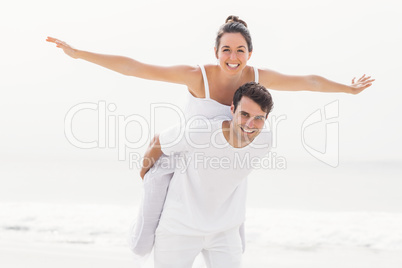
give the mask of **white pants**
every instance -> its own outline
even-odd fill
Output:
[[[154,258],[155,268],[191,268],[196,256],[200,253],[202,253],[206,264],[208,268],[241,268],[242,252],[242,243],[241,238],[239,235],[239,226],[235,227],[223,232],[205,236],[193,236],[177,235],[170,232],[163,227],[159,227],[156,231],[156,235],[154,253]]]

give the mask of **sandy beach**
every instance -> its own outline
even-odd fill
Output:
[[[122,267],[133,267],[133,261],[130,253],[128,249],[115,249],[81,245],[67,245],[38,243],[26,244],[21,241],[0,241],[0,267],[14,268],[31,267],[33,268],[40,267],[44,268],[49,267],[57,267],[61,268],[74,267]]]
[[[129,268],[137,267],[128,248],[118,247],[111,247],[87,245],[68,245],[37,243],[27,244],[22,241],[2,241],[0,243],[0,267],[15,268],[38,267],[45,268],[56,267],[60,268],[81,267],[94,267],[103,268],[110,267]],[[244,261],[243,268],[256,267],[289,268],[293,267],[304,268],[357,268],[361,267],[368,268],[400,268],[402,265],[402,251],[383,251],[355,248],[332,248],[304,250],[291,249],[269,248],[262,250],[249,248],[244,256]],[[152,258],[146,263],[145,267],[153,267]],[[198,261],[193,267],[195,268],[202,267]]]
[[[246,251],[243,257],[243,268],[261,267],[284,268],[296,267],[301,268],[402,268],[402,235],[401,231],[402,215],[398,213],[360,212],[306,212],[249,208],[246,223]],[[127,242],[129,232],[128,227],[132,219],[130,212],[134,208],[121,206],[89,205],[0,203],[0,267],[12,268],[83,267],[127,267],[134,268],[140,266],[129,249]],[[152,254],[142,268],[153,268]],[[198,258],[192,268],[206,267],[202,264],[202,259]]]

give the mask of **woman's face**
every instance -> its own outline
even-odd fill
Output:
[[[217,58],[222,69],[230,73],[235,74],[243,70],[247,63],[252,53],[248,51],[247,43],[243,36],[239,33],[225,33],[221,38],[220,43],[220,47],[215,49],[215,54]]]

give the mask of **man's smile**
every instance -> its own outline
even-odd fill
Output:
[[[248,134],[252,134],[253,133],[257,131],[255,130],[247,130],[242,127],[240,127],[242,131]]]

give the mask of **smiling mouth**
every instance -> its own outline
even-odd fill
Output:
[[[240,64],[231,64],[227,63],[227,66],[232,69],[236,69]]]
[[[240,127],[243,132],[249,134],[251,134],[255,132],[255,130],[247,130],[242,127]]]

